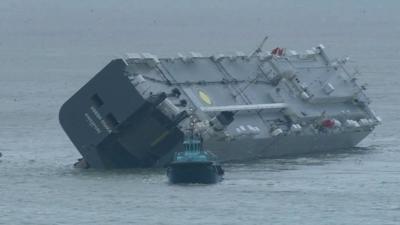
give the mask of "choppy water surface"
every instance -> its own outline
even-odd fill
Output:
[[[3,154],[0,163],[0,224],[374,224],[400,224],[400,180],[399,121],[400,21],[398,1],[288,1],[207,1],[68,1],[58,2],[49,0],[27,1],[0,1],[0,150]],[[369,83],[367,94],[371,97],[375,110],[385,122],[357,147],[334,154],[320,154],[287,159],[269,159],[239,164],[226,165],[225,179],[221,184],[206,186],[199,185],[177,186],[168,184],[163,170],[85,171],[73,169],[71,165],[79,155],[59,126],[57,116],[60,105],[110,60],[126,52],[150,52],[160,55],[172,55],[178,52],[199,51],[204,53],[225,52],[237,50],[251,51],[267,32],[271,37],[265,48],[282,46],[299,50],[304,50],[323,42],[330,57],[351,55],[351,63],[363,74],[358,77],[360,83]]]

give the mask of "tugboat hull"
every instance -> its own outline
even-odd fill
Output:
[[[216,183],[222,179],[221,175],[221,169],[216,165],[212,162],[187,162],[183,163],[172,163],[168,168],[167,173],[170,183],[190,183],[211,184]]]

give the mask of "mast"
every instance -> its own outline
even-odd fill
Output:
[[[268,40],[269,36],[267,34],[259,45],[249,56],[250,57],[254,56],[255,55],[260,53],[261,51],[262,53],[262,49],[267,40]]]

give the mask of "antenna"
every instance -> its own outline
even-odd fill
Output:
[[[251,57],[261,52],[264,45],[268,38],[269,38],[268,35],[266,35],[260,44],[255,50],[255,51],[252,52],[249,57]]]

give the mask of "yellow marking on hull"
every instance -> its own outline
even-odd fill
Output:
[[[212,101],[210,97],[204,92],[200,90],[201,91],[198,91],[199,96],[202,101],[208,105],[211,105],[212,103]]]

